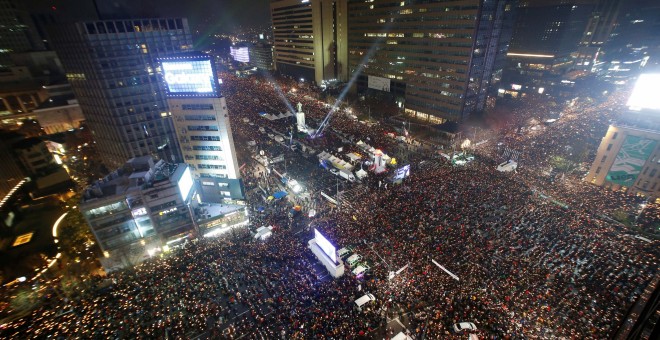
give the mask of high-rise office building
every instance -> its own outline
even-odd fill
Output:
[[[372,1],[348,0],[348,51],[349,71],[352,75],[363,69],[357,80],[357,91],[379,91],[388,92],[405,107],[406,114],[422,120],[439,123],[447,120],[460,121],[484,108],[488,90],[493,74],[497,73],[498,58],[506,51],[508,41],[502,38],[508,36],[507,29],[513,19],[513,1],[501,0],[427,1]]]
[[[162,160],[155,162],[149,155],[129,160],[121,167],[85,190],[79,208],[104,254],[101,262],[107,271],[136,264],[153,254],[155,250],[175,240],[183,239],[196,230],[190,205],[195,194],[192,177],[189,167],[182,163],[168,163]]]
[[[653,0],[631,0],[622,2],[619,16],[616,27],[611,35],[610,40],[604,49],[606,53],[605,58],[602,59],[610,62],[615,60],[622,61],[629,65],[631,61],[643,59],[649,59],[644,63],[649,65],[647,66],[660,67],[660,25],[660,2]],[[613,64],[610,68],[617,67]]]
[[[250,47],[249,52],[250,63],[256,67],[260,70],[270,71],[274,69],[273,62],[273,49],[272,45],[264,43],[257,43]]]
[[[500,86],[500,94],[509,94],[516,96],[522,93],[545,93],[558,92],[562,90],[561,80],[563,75],[574,67],[575,63],[574,53],[578,50],[583,33],[595,8],[596,0],[549,0],[533,1],[529,0],[520,2],[509,48],[503,80]]]
[[[168,101],[184,160],[193,170],[194,177],[198,181],[202,201],[218,203],[227,200],[244,198],[226,101],[221,92],[214,61],[211,56],[199,53],[185,53],[159,59],[167,92]]]
[[[594,66],[603,47],[610,39],[618,21],[619,16],[619,12],[622,2],[621,0],[599,0],[595,9],[592,13],[580,43],[580,46],[576,54],[575,64],[577,68],[589,71],[595,71]]]
[[[45,47],[29,14],[16,5],[20,2],[13,0],[0,0],[0,68],[5,68],[13,65],[9,54],[14,53],[39,50],[44,50]]]
[[[641,74],[628,101],[629,108],[622,118],[611,124],[598,149],[596,157],[585,180],[593,184],[615,190],[623,190],[629,193],[654,199],[660,198],[660,106],[657,101],[654,91],[660,84],[660,73]]]
[[[186,18],[160,18],[155,19],[109,20],[82,22],[53,28],[51,41],[60,58],[68,79],[78,100],[105,163],[110,167],[120,167],[127,159],[147,155],[156,156],[169,162],[178,162],[182,160],[168,107],[158,74],[158,57],[189,50],[193,44]]]
[[[26,177],[26,172],[21,168],[13,150],[13,144],[25,138],[25,137],[15,132],[0,130],[0,159],[4,160],[0,163],[0,200],[6,196],[18,183]]]
[[[275,68],[278,72],[309,81],[315,81],[318,85],[324,80],[338,79],[347,80],[348,72],[346,57],[347,11],[346,0],[311,0],[307,1],[293,0],[271,0],[271,15],[273,27],[274,43],[274,58]]]

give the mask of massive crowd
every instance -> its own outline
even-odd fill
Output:
[[[388,338],[393,335],[386,322],[393,317],[409,320],[408,333],[415,338],[438,339],[465,338],[451,329],[455,322],[474,322],[481,338],[579,338],[600,339],[612,336],[649,281],[658,274],[658,243],[643,241],[603,216],[616,209],[635,210],[638,200],[584,184],[577,173],[569,173],[553,183],[543,180],[548,155],[571,156],[566,144],[596,142],[609,117],[601,117],[602,106],[586,104],[568,114],[563,121],[528,136],[516,134],[514,125],[501,141],[513,147],[525,145],[519,174],[502,174],[493,169],[499,155],[495,145],[476,150],[477,160],[464,167],[453,167],[441,158],[428,160],[425,148],[413,154],[412,176],[400,185],[382,186],[383,178],[372,176],[351,193],[341,210],[319,207],[317,217],[310,219],[303,215],[293,219],[289,214],[291,206],[286,200],[264,201],[258,185],[277,187],[248,156],[246,141],[255,141],[261,148],[272,142],[257,129],[260,125],[284,132],[288,123],[259,118],[258,111],[285,112],[282,95],[294,104],[300,101],[312,122],[320,122],[329,109],[295,81],[278,80],[281,95],[268,80],[241,79],[226,74],[223,87],[232,116],[232,124],[250,200],[252,228],[271,224],[280,227],[266,242],[254,241],[247,228],[216,239],[193,240],[169,254],[107,277],[115,282],[109,290],[83,292],[80,299],[49,301],[27,317],[7,326],[2,336],[34,338],[194,338],[199,335],[226,339],[333,339]],[[350,246],[370,264],[371,270],[361,279],[348,274],[333,280],[313,269],[319,265],[304,241],[309,237],[309,226],[319,228],[338,247]],[[386,136],[387,128],[359,123],[338,112],[324,137],[304,142],[319,150],[344,147],[346,153],[357,149],[348,140],[364,140],[387,151],[396,143]],[[311,193],[307,200],[320,205],[319,191],[329,185],[326,170],[319,169],[297,174]],[[367,292],[374,294],[376,301],[362,312],[355,310],[353,301]],[[306,162],[300,155],[290,152],[290,162]],[[458,281],[439,268],[433,260],[458,276]],[[408,265],[407,269],[388,280],[389,273]],[[653,206],[640,218],[652,219]]]

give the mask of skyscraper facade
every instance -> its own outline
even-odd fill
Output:
[[[0,68],[6,68],[13,64],[10,57],[10,53],[14,53],[46,49],[29,14],[25,11],[21,10],[20,6],[17,6],[20,2],[13,0],[0,0]]]
[[[199,53],[185,53],[163,58],[160,61],[169,104],[184,161],[192,167],[194,177],[199,184],[201,201],[219,203],[226,199],[240,199],[244,198],[226,101],[220,90],[220,85],[216,74],[214,61],[210,56]]]
[[[509,93],[516,96],[522,93],[548,93],[552,91],[559,92],[563,88],[560,84],[563,76],[567,71],[572,70],[575,64],[574,53],[578,50],[583,33],[596,6],[596,0],[551,0],[533,1],[529,0],[520,2],[509,48],[507,55],[507,64],[499,93]]]
[[[660,199],[660,106],[653,90],[660,85],[660,73],[650,73],[640,75],[628,101],[628,109],[617,121],[613,121],[601,142],[594,160],[589,171],[584,180],[596,185],[614,190],[621,191],[655,200]]]
[[[510,23],[513,19],[514,1],[507,0],[419,1],[370,1],[348,0],[348,61],[350,74],[361,72],[357,78],[357,92],[379,91],[389,93],[405,108],[405,113],[420,120],[438,123],[464,120],[471,114],[484,109],[488,89],[494,74],[498,73],[499,60],[507,50]]]
[[[319,85],[323,80],[338,79],[346,80],[348,72],[346,57],[346,38],[347,30],[346,0],[311,0],[307,1],[293,0],[271,0],[271,17],[273,26],[274,44],[274,57],[275,69],[281,73],[315,82]]]
[[[181,162],[182,159],[172,121],[158,74],[158,57],[189,50],[193,44],[186,18],[159,18],[155,19],[112,20],[80,22],[51,29],[51,41],[60,58],[68,79],[83,111],[104,162],[110,167],[120,167],[128,159],[148,155],[171,162]]]
[[[591,70],[603,46],[610,38],[616,25],[622,0],[599,0],[596,7],[592,13],[589,20],[580,42],[580,46],[576,55],[576,66],[586,70]]]

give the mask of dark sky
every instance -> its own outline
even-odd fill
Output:
[[[124,8],[130,13],[134,15],[151,17],[156,16],[164,16],[187,17],[191,25],[191,29],[202,28],[206,27],[207,30],[218,32],[231,32],[236,26],[251,27],[267,27],[269,23],[269,0],[97,0],[101,10],[111,7]]]

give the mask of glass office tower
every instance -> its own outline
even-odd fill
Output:
[[[499,60],[506,52],[513,16],[514,0],[452,0],[430,1],[417,0],[397,1],[379,1],[348,0],[348,54],[349,73],[353,74],[363,68],[363,72],[357,79],[357,92],[379,91],[390,95],[405,108],[405,113],[418,119],[434,123],[465,120],[470,114],[484,109],[488,89],[494,74],[498,73]]]
[[[158,57],[189,50],[193,43],[186,18],[154,18],[152,19],[108,20],[63,24],[52,29],[51,41],[60,58],[87,122],[91,129],[104,163],[111,168],[122,166],[127,159],[148,155],[171,162],[181,162],[182,158],[164,93],[158,75]]]

